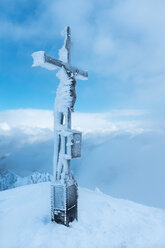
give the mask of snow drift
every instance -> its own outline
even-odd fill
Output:
[[[10,190],[4,191],[0,193],[0,247],[7,248],[52,248],[56,247],[61,248],[98,248],[153,248],[157,247],[161,248],[165,248],[165,210],[146,207],[126,200],[116,199],[102,193],[97,188],[95,192],[82,188],[79,191],[79,221],[71,224],[70,228],[54,223],[50,222],[50,187],[49,183],[40,183],[38,184],[25,186]]]

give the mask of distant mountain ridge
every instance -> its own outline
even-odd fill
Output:
[[[1,168],[0,173],[0,191],[2,191],[8,189],[14,188],[20,186],[31,184],[35,184],[38,183],[51,181],[51,175],[48,173],[33,172],[31,175],[25,177],[21,177],[17,175],[13,172],[9,170],[3,170]]]

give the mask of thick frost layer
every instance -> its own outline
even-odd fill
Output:
[[[40,51],[32,53],[33,61],[32,67],[33,66],[34,67],[43,65],[45,62],[45,52],[43,51]]]
[[[67,54],[68,52],[65,46],[66,45],[67,35],[66,36],[67,32],[67,28],[66,26],[62,32],[63,37],[64,35],[64,43],[61,49],[60,48],[58,52],[59,56],[59,60],[63,61],[65,63],[69,62],[67,60]]]
[[[61,68],[56,75],[59,79],[60,81],[59,85],[57,89],[55,103],[55,111],[64,112],[68,111],[67,110],[67,108],[71,108],[73,103],[73,96],[71,96],[71,94],[72,80],[68,78],[68,77],[64,68]]]
[[[55,65],[48,63],[45,62],[45,52],[43,51],[40,51],[32,53],[33,61],[32,67],[36,67],[39,66],[45,68],[49,70],[56,70],[57,68]]]
[[[67,74],[64,68],[61,68],[56,75],[59,79],[60,81],[59,85],[57,89],[55,103],[55,111],[64,112],[66,112],[68,108],[71,108],[73,104],[73,96],[71,96],[71,94],[72,80],[68,78]],[[65,30],[67,29],[66,27],[64,31],[65,35],[64,43],[61,49],[59,49],[59,59],[65,63],[68,63],[68,52],[66,48],[67,34],[66,36],[67,31]]]
[[[50,187],[49,183],[40,183],[40,184],[25,186],[10,190],[4,191],[0,193],[0,247],[5,248],[92,248],[165,248],[165,211],[159,209],[151,208],[128,201],[113,198],[104,194],[97,190],[95,192],[80,188],[79,195],[79,221],[72,223],[70,228],[54,223],[50,222]]]
[[[63,46],[59,51],[59,60],[64,61],[62,62],[67,63],[67,51],[65,47],[65,42],[64,40],[64,45]],[[66,40],[66,39],[65,38],[65,40]]]

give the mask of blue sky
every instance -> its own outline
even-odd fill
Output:
[[[137,196],[136,192],[144,192],[143,186],[147,188],[144,195],[145,200],[154,191],[154,196],[163,199],[162,194],[164,186],[164,160],[165,94],[165,4],[164,0],[50,0],[0,0],[0,7],[0,129],[2,136],[1,153],[9,153],[9,148],[17,150],[24,141],[24,133],[19,135],[19,124],[21,133],[25,125],[25,136],[31,135],[29,142],[35,138],[35,130],[39,141],[41,136],[40,128],[45,129],[44,138],[49,138],[49,126],[53,124],[52,111],[48,114],[43,109],[53,110],[55,94],[58,83],[56,76],[56,71],[49,71],[42,68],[33,68],[31,54],[36,51],[43,50],[49,55],[58,57],[58,51],[63,44],[62,31],[67,25],[71,25],[73,43],[72,64],[90,72],[88,81],[77,80],[77,100],[75,108],[76,114],[72,121],[77,129],[82,126],[84,130],[96,133],[96,139],[91,140],[91,144],[98,145],[97,149],[93,149],[93,155],[85,155],[84,179],[87,174],[93,176],[89,171],[89,166],[93,169],[96,160],[97,173],[96,178],[104,170],[106,175],[105,182],[109,182],[109,175],[113,175],[113,171],[120,171],[120,164],[123,169],[122,173],[128,177],[121,182],[119,174],[118,187],[114,184],[114,191],[127,188],[131,191],[133,196]],[[24,152],[20,149],[18,153],[11,152],[11,158],[9,155],[9,162],[22,165],[25,154],[30,160],[31,149]],[[105,140],[101,138],[100,133],[105,132]],[[108,135],[114,131],[114,140]],[[35,158],[40,158],[41,150],[37,148],[39,155]],[[9,109],[18,109],[13,111],[1,111]],[[47,160],[41,159],[41,161],[47,165]],[[92,178],[86,178],[87,181],[92,182]],[[4,136],[5,132],[8,142],[7,144]],[[98,146],[103,141],[104,146]],[[36,161],[34,165],[41,164]],[[36,111],[30,109],[42,109]],[[88,112],[80,114],[76,112]],[[134,170],[134,176],[130,173]],[[105,162],[101,163],[103,157]],[[139,181],[141,186],[139,191]]]
[[[165,29],[164,31],[165,19],[164,13],[165,3],[163,0],[153,1],[155,0],[108,0],[92,0],[69,0],[48,0],[33,1],[23,0],[1,0],[0,3],[0,76],[0,110],[10,109],[27,108],[52,109],[57,85],[56,71],[48,71],[41,68],[31,68],[32,60],[31,53],[40,50],[45,50],[49,55],[58,57],[58,49],[63,45],[63,38],[61,32],[65,26],[70,25],[72,30],[72,36],[74,45],[72,55],[72,64],[89,71],[89,81],[77,81],[77,96],[76,111],[89,112],[107,112],[113,109],[146,109],[153,113],[153,116],[157,116],[161,117],[164,113],[165,93],[165,86],[164,82],[165,78]]]

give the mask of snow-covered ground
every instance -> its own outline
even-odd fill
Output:
[[[79,221],[71,223],[69,228],[55,223],[51,223],[50,218],[50,183],[40,183],[38,184],[25,186],[1,192],[0,193],[0,247],[5,248],[92,248],[165,248],[165,210],[148,207],[124,200],[116,199],[102,193],[97,188],[94,192],[84,188],[79,188]]]

